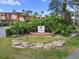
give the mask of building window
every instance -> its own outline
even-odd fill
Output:
[[[6,14],[5,15],[6,17]]]

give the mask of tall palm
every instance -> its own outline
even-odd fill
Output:
[[[33,15],[33,19],[37,19],[38,14],[39,15],[36,11]]]
[[[32,15],[32,11],[30,10],[28,10],[29,15]]]
[[[12,12],[16,12],[15,8],[14,10],[13,8]]]
[[[62,13],[62,20],[65,20],[63,21],[67,20],[67,15],[66,17],[67,13],[67,9],[66,11],[67,8],[67,6],[68,4],[71,8],[72,4],[74,7],[74,5],[78,6],[79,4],[78,3],[79,1],[77,0],[50,0],[49,7],[50,10],[52,11],[52,10],[56,12],[57,12],[61,11]]]
[[[19,21],[21,14],[22,13],[19,13],[14,9],[11,11],[16,14],[14,15],[17,15],[17,20]]]
[[[26,11],[24,10],[22,10],[22,15],[21,15],[24,19],[25,21],[26,19]]]
[[[26,13],[28,17],[29,20],[31,20],[32,12],[31,10],[27,10]]]
[[[33,14],[36,16],[38,16],[38,13],[36,12]]]
[[[42,12],[41,10],[41,14],[44,14],[43,10]]]
[[[16,13],[17,17],[17,18],[19,22],[21,15],[22,17],[22,13],[17,13],[19,12]]]

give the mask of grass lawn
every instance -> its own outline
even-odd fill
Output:
[[[75,51],[75,49],[79,48],[79,35],[77,35],[77,36],[71,39],[65,38],[66,42],[67,40],[67,45],[66,43],[65,47],[58,49],[45,50],[41,50],[27,49],[22,49],[12,48],[11,45],[11,38],[1,38],[0,41],[0,59],[63,59],[74,51]],[[27,35],[29,36],[22,36],[17,38],[19,38],[25,40],[23,41],[34,42],[49,42],[54,40],[57,38],[50,36],[31,36]]]

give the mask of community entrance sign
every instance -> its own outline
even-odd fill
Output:
[[[38,26],[38,33],[45,33],[45,26]]]

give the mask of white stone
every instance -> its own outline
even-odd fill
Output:
[[[49,43],[43,44],[45,43],[33,43],[23,42],[20,40],[12,40],[12,46],[16,48],[26,48],[39,49],[49,49],[54,48],[63,47],[66,42],[65,40],[57,40]]]
[[[22,41],[18,40],[12,40],[12,45],[14,46],[18,46],[22,44]]]
[[[71,37],[70,35],[71,38],[76,36],[78,33],[71,33]]]
[[[27,42],[22,42],[21,46],[23,47],[27,47]]]
[[[62,46],[66,43],[65,42],[64,40],[58,40],[53,42],[52,43],[54,48],[59,47],[64,47]]]
[[[13,46],[11,47],[18,48],[26,48],[21,46],[21,45],[19,46]]]
[[[58,47],[62,46],[61,43],[57,42],[59,41],[54,41],[53,44],[54,47]]]
[[[53,44],[52,43],[49,43],[45,44],[43,48],[45,49],[49,49],[53,47]]]
[[[43,47],[43,43],[36,43],[35,46],[35,48],[42,48]]]
[[[63,45],[65,44],[65,40],[59,40],[57,41]]]

